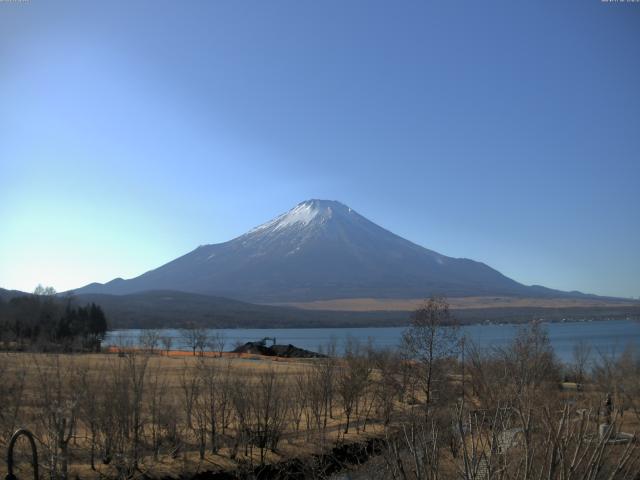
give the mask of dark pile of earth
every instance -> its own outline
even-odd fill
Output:
[[[243,353],[270,356],[275,356],[289,358],[316,358],[325,357],[325,355],[299,348],[291,344],[285,345],[277,345],[267,346],[261,342],[248,342],[233,350],[233,353]]]

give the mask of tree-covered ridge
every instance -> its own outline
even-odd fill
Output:
[[[6,347],[18,349],[35,348],[39,350],[65,350],[98,351],[107,330],[107,320],[102,308],[94,303],[90,303],[84,306],[75,305],[75,299],[71,296],[60,298],[52,288],[38,286],[33,294],[14,297],[5,302],[0,299],[0,339]]]

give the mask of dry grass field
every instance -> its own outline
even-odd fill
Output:
[[[615,300],[592,298],[577,299],[573,298],[549,298],[489,297],[451,297],[447,299],[452,310],[495,308],[526,308],[530,307],[543,308],[568,308],[581,307],[585,308],[602,307],[619,307],[638,306],[638,301]],[[313,310],[356,311],[413,311],[423,303],[425,299],[388,299],[366,298],[350,298],[346,299],[321,300],[309,302],[295,302],[278,304]]]
[[[305,398],[305,390],[313,390],[309,383],[320,386],[318,375],[324,370],[317,359],[298,360],[242,354],[207,353],[195,356],[189,352],[156,353],[152,355],[136,352],[121,355],[114,352],[103,354],[59,355],[16,353],[0,353],[2,380],[12,379],[14,384],[3,383],[2,399],[5,403],[0,447],[5,448],[11,431],[21,425],[35,432],[40,444],[41,473],[46,471],[52,455],[68,457],[68,475],[82,478],[127,477],[135,472],[153,477],[177,476],[202,471],[236,470],[319,453],[334,445],[358,441],[381,434],[381,425],[373,413],[373,400],[359,399],[359,406],[367,409],[367,419],[360,413],[351,415],[349,432],[345,433],[345,417],[337,398],[327,398],[327,392],[316,389]],[[18,447],[22,476],[28,473],[26,444],[21,441]],[[67,454],[60,452],[59,439],[68,436]],[[132,457],[132,449],[137,449],[134,469],[131,458],[117,458],[117,454]],[[275,437],[262,440],[260,430],[271,430],[267,434]],[[0,464],[0,475],[6,475],[6,464]],[[331,366],[329,374],[336,375],[336,368]],[[126,433],[118,423],[128,424]],[[16,413],[11,419],[6,415],[12,411]],[[211,431],[218,429],[212,441]]]
[[[11,433],[21,425],[33,431],[38,441],[41,478],[189,478],[201,472],[225,472],[241,479],[268,468],[283,468],[282,475],[268,474],[265,478],[329,478],[327,465],[342,469],[355,462],[361,478],[454,479],[526,478],[635,480],[640,473],[640,446],[635,435],[640,429],[640,356],[633,348],[617,358],[602,358],[588,369],[579,354],[571,365],[561,365],[555,360],[545,331],[537,325],[523,329],[508,348],[482,351],[469,347],[462,363],[451,348],[459,344],[446,329],[427,323],[415,325],[405,351],[378,351],[353,343],[342,358],[292,359],[231,354],[174,352],[113,351],[97,354],[0,353],[0,449],[4,450]],[[356,444],[370,443],[374,438],[378,446],[370,462],[362,456],[347,461],[340,453]],[[18,445],[19,479],[30,476],[25,441]],[[499,476],[479,476],[478,471],[501,472]],[[613,442],[623,431],[631,441]],[[601,424],[614,425],[603,432]]]

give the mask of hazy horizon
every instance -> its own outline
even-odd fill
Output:
[[[443,255],[476,259],[521,283],[604,295],[637,298],[640,294],[640,136],[637,131],[640,108],[640,6],[631,3],[579,2],[520,4],[514,2],[389,4],[385,2],[247,3],[109,2],[90,4],[72,1],[50,3],[33,1],[0,4],[0,288],[31,291],[39,282],[62,291],[119,277],[130,278],[159,266],[202,245],[227,241],[311,198],[338,200],[382,227]]]

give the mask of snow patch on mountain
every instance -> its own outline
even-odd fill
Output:
[[[308,225],[320,212],[320,210],[316,206],[311,203],[303,203],[298,205],[282,217],[275,226],[275,231],[299,223],[300,223],[304,226]]]
[[[249,231],[249,234],[261,231],[268,230],[276,231],[290,227],[299,225],[304,227],[310,224],[315,219],[324,220],[331,218],[332,212],[331,207],[324,206],[318,201],[311,200],[299,204],[295,207],[287,212]]]

